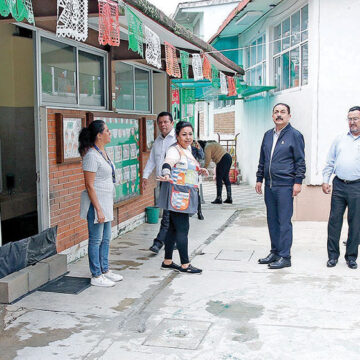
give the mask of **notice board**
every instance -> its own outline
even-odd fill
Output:
[[[140,172],[139,149],[139,120],[132,118],[119,118],[101,117],[95,116],[93,120],[103,120],[107,125],[111,133],[111,142],[104,148],[115,165],[116,180],[115,187],[116,194],[114,200],[115,203],[140,195]]]

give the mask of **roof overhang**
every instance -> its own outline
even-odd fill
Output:
[[[242,0],[238,5],[228,16],[222,24],[214,35],[210,38],[209,43],[211,44],[216,42],[219,38],[224,37],[228,37],[237,36],[245,31],[278,5],[282,0]]]

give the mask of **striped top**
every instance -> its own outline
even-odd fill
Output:
[[[105,222],[112,221],[113,219],[113,209],[114,187],[112,179],[112,169],[109,163],[104,159],[100,153],[91,147],[83,158],[82,165],[83,171],[87,171],[96,173],[94,183],[95,192],[105,217]],[[81,195],[80,214],[81,218],[86,219],[90,204],[90,199],[87,190],[84,190]],[[96,210],[95,212],[95,223],[98,222]]]

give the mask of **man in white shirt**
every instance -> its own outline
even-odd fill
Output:
[[[176,142],[176,139],[172,114],[168,112],[161,112],[157,118],[157,124],[161,134],[156,139],[153,144],[150,155],[145,167],[143,174],[142,187],[145,192],[148,184],[148,179],[155,168],[156,172],[156,176],[161,176],[162,166],[167,149]],[[149,250],[157,254],[164,244],[164,243],[169,225],[169,211],[164,210],[159,232],[152,245]]]
[[[348,209],[348,235],[346,246],[345,260],[350,269],[356,269],[357,265],[356,260],[358,256],[358,248],[360,240],[360,226],[359,222],[360,214],[360,106],[355,106],[349,109],[346,121],[349,127],[349,132],[340,135],[334,140],[329,151],[326,166],[323,171],[323,180],[322,189],[325,194],[331,194],[330,178],[334,174],[336,175],[333,181],[333,188],[331,196],[331,209],[328,224],[328,238],[327,242],[328,258],[327,267],[335,267],[340,256],[339,243],[345,210]]]

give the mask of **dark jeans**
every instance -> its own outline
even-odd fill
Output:
[[[329,259],[338,259],[340,254],[339,247],[339,243],[343,221],[343,218],[346,207],[348,207],[348,215],[347,219],[349,227],[348,234],[345,257],[346,260],[356,260],[358,255],[358,247],[360,239],[360,183],[348,184],[342,182],[335,177],[333,183],[333,190],[331,200],[331,208],[328,225],[328,237],[327,246]]]
[[[217,194],[217,196],[221,196],[221,191],[223,182],[226,186],[231,186],[231,184],[229,178],[229,173],[231,166],[232,162],[232,158],[230,154],[226,153],[219,162],[216,166],[216,184],[218,192],[220,189],[220,194]]]
[[[189,263],[188,252],[188,243],[189,221],[189,214],[177,212],[169,211],[170,217],[170,223],[165,243],[165,259],[172,259],[172,256],[175,243],[176,243],[180,256],[181,264],[185,264]]]
[[[292,199],[293,186],[277,186],[273,187],[265,186],[265,202],[267,210],[267,218],[268,226],[271,242],[271,252],[285,258],[290,258],[290,251],[293,239],[291,218],[293,214],[293,197]]]
[[[170,218],[169,211],[167,210],[163,210],[163,214],[161,222],[160,229],[156,237],[155,241],[158,241],[164,244],[167,234],[169,228]]]

